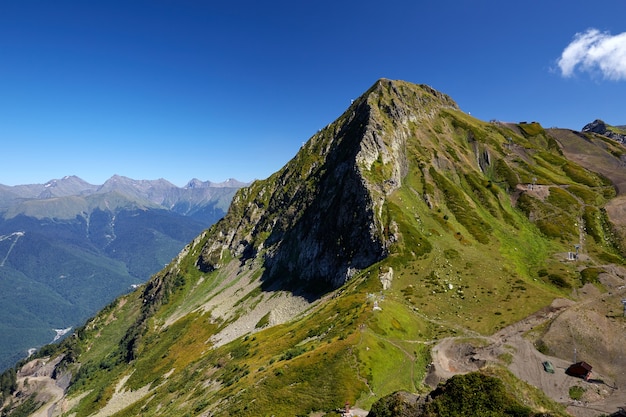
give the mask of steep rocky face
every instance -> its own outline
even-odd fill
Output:
[[[608,137],[621,143],[626,143],[626,135],[615,131],[615,129],[613,130],[609,129],[609,127],[603,120],[597,119],[592,122],[586,125],[582,128],[582,132],[591,132],[600,134]]]
[[[407,171],[406,142],[411,133],[411,125],[433,116],[442,107],[456,108],[456,104],[448,97],[428,87],[380,79],[335,122],[317,133],[283,169],[265,181],[257,182],[237,194],[225,219],[216,226],[216,239],[210,240],[203,249],[197,265],[206,272],[218,268],[226,250],[243,261],[262,255],[264,260],[266,285],[299,288],[303,285],[316,292],[336,288],[341,285],[357,271],[374,263],[386,256],[388,245],[397,238],[382,217],[384,197],[399,187]]]

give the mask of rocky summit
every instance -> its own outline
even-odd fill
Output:
[[[582,132],[591,132],[606,136],[621,143],[626,143],[626,132],[623,126],[618,126],[616,127],[608,125],[602,120],[597,119],[592,122],[588,124],[583,127]]]
[[[626,360],[622,354],[626,327],[621,300],[626,298],[625,239],[623,145],[601,133],[544,128],[538,123],[482,122],[463,112],[451,98],[427,86],[381,78],[335,121],[316,133],[280,171],[237,191],[225,217],[195,238],[169,265],[132,293],[120,297],[60,343],[45,347],[1,376],[4,415],[91,416],[265,416],[410,415],[485,416],[587,416],[613,413],[625,405],[618,389],[626,383]]]

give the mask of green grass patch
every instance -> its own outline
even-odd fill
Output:
[[[420,383],[424,377],[430,358],[428,346],[421,343],[407,343],[400,340],[378,335],[373,332],[367,331],[362,334],[358,348],[359,374],[367,380],[369,391],[364,391],[358,402],[361,407],[368,408],[379,396],[388,394],[395,391],[402,390],[413,392],[417,390],[423,390]]]
[[[572,196],[568,191],[562,188],[558,187],[550,187],[549,191],[550,191],[549,195],[547,198],[547,202],[557,207],[566,212],[573,213],[578,213],[580,209],[580,204],[577,199]]]
[[[556,402],[548,397],[545,393],[538,388],[523,381],[515,377],[508,369],[501,367],[486,367],[480,371],[489,376],[496,378],[502,383],[505,390],[508,394],[513,396],[515,400],[535,410],[541,410],[548,413],[554,417],[566,417],[570,415],[565,411],[565,406]]]
[[[582,184],[591,187],[603,186],[603,181],[595,174],[572,162],[567,162],[562,168],[565,173],[570,179],[576,183]]]
[[[266,327],[269,325],[269,320],[271,312],[268,312],[256,323],[255,328],[258,329]]]
[[[604,201],[602,194],[597,192],[591,188],[583,185],[577,184],[572,184],[567,187],[567,191],[579,198],[587,205],[598,205],[603,203]]]
[[[543,128],[539,123],[535,122],[530,122],[532,123],[521,123],[517,125],[524,134],[526,137],[533,136],[541,135],[545,134],[545,130]]]
[[[599,283],[599,274],[605,272],[604,269],[597,267],[589,267],[580,271],[581,282],[583,286],[588,283]]]
[[[572,400],[579,401],[581,400],[583,396],[586,391],[586,389],[580,386],[573,386],[569,388],[569,396]]]
[[[133,364],[134,372],[127,382],[132,389],[139,389],[145,385],[154,383],[163,375],[172,369],[180,370],[201,356],[202,352],[208,349],[207,341],[217,328],[217,325],[211,323],[210,316],[197,313],[193,313],[185,316],[160,332],[150,334],[145,338],[137,359]]]
[[[478,215],[476,209],[470,205],[466,198],[455,185],[442,175],[432,168],[429,171],[439,188],[443,193],[448,208],[454,215],[457,221],[479,242],[483,244],[489,243],[489,235],[492,230],[491,226]]]

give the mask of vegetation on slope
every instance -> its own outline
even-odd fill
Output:
[[[369,409],[378,398],[399,390],[425,394],[431,389],[424,384],[433,342],[448,336],[482,337],[518,321],[598,276],[592,268],[606,260],[623,261],[607,218],[602,216],[602,205],[615,194],[607,179],[565,158],[554,138],[538,124],[507,125],[480,122],[461,112],[450,99],[426,87],[382,80],[357,101],[337,122],[318,133],[286,167],[265,181],[258,181],[237,193],[226,217],[190,244],[181,255],[137,292],[121,297],[50,353],[66,355],[56,372],[73,374],[67,394],[73,405],[66,413],[84,417],[112,404],[124,389],[137,395],[124,409],[115,409],[116,416],[199,415],[306,415],[311,412],[332,413],[347,402]],[[498,369],[492,372],[506,385],[476,375],[453,380],[447,390],[464,392],[486,384],[510,415],[531,415],[532,411],[509,399],[516,383]],[[274,310],[253,315],[282,297],[306,297],[309,308],[273,325]],[[565,260],[576,244],[584,244],[588,271],[580,274],[576,264]],[[254,318],[252,325],[223,340],[248,315]],[[456,410],[442,398],[435,406],[453,413],[468,411]],[[557,405],[546,404],[546,409],[559,412]],[[221,298],[229,298],[227,312]]]
[[[429,400],[424,402],[424,397],[412,398],[408,395],[399,392],[380,399],[372,407],[369,417],[434,417],[438,416],[457,417],[507,417],[522,417],[564,415],[561,410],[553,414],[535,412],[512,394],[500,378],[484,373],[475,372],[462,375],[457,375],[452,377],[435,390],[429,394]]]

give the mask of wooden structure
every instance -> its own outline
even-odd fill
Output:
[[[570,365],[566,371],[566,374],[572,376],[582,378],[586,380],[590,379],[592,367],[593,366],[583,361]]]

